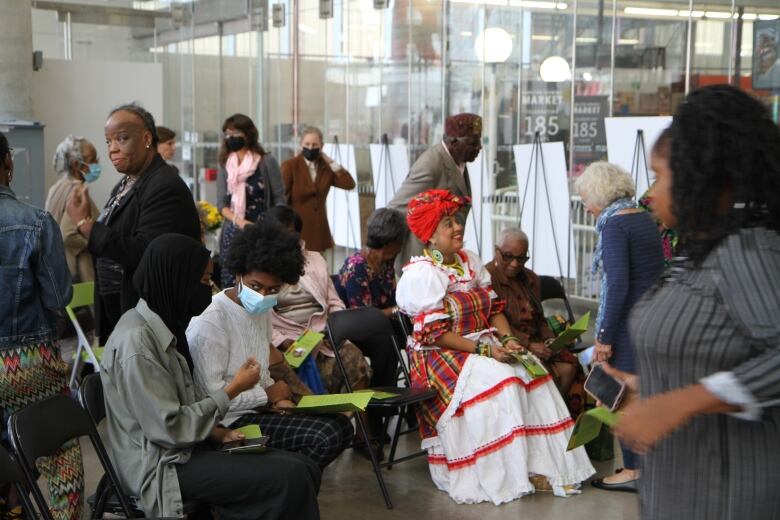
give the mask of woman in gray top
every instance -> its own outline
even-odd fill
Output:
[[[617,436],[636,451],[645,454],[640,488],[643,519],[780,519],[780,386],[780,149],[780,131],[763,104],[733,87],[723,85],[704,88],[689,94],[674,116],[670,158],[652,162],[658,178],[653,191],[652,209],[667,227],[679,229],[685,259],[677,259],[667,279],[640,299],[630,315],[630,330],[637,354],[638,381],[628,378],[630,385],[641,387],[641,398],[628,402],[615,429]]]
[[[320,518],[316,497],[320,481],[319,467],[303,455],[268,449],[266,453],[233,455],[215,450],[221,444],[241,439],[243,434],[217,426],[229,409],[229,402],[259,382],[259,367],[254,357],[247,358],[226,385],[204,396],[197,396],[187,360],[180,352],[188,347],[178,343],[174,329],[208,307],[211,294],[208,283],[212,269],[208,251],[198,242],[183,235],[165,234],[150,242],[134,275],[134,284],[141,298],[136,306],[123,315],[107,342],[100,373],[105,395],[109,444],[118,474],[127,492],[136,498],[147,517],[183,517],[183,501],[191,500],[206,504],[215,510],[221,520],[271,519],[314,520]]]

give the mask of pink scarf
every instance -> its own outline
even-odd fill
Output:
[[[261,159],[260,155],[250,151],[244,155],[243,161],[239,162],[237,151],[230,153],[227,159],[225,166],[227,173],[227,186],[228,192],[231,196],[231,204],[236,220],[244,219],[246,207],[246,180],[254,174]]]

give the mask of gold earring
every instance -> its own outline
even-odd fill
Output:
[[[147,144],[146,147],[146,149],[149,149],[150,148],[150,144]]]

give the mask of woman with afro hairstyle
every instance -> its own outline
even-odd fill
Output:
[[[780,503],[777,487],[780,474],[780,238],[780,131],[765,106],[748,94],[725,84],[693,91],[679,107],[673,119],[670,154],[651,162],[657,178],[650,205],[666,227],[678,230],[680,241],[678,256],[665,280],[645,294],[630,313],[630,330],[637,357],[638,379],[608,368],[615,376],[625,379],[631,388],[641,387],[641,397],[628,401],[615,428],[616,436],[635,451],[645,454],[640,490],[643,519],[777,519]]]
[[[186,333],[194,365],[194,381],[203,393],[213,392],[231,380],[247,357],[255,357],[260,367],[260,379],[257,385],[231,402],[230,407],[221,424],[232,429],[251,424],[259,425],[263,434],[270,436],[269,446],[306,455],[323,468],[349,446],[354,432],[350,421],[343,415],[287,415],[285,409],[294,407],[298,397],[312,393],[293,373],[279,351],[272,347],[271,309],[276,303],[277,295],[283,286],[297,283],[303,273],[304,256],[299,244],[299,236],[274,222],[263,222],[247,226],[235,235],[227,256],[226,267],[236,279],[237,285],[224,290],[213,297],[212,302],[202,314],[191,321]]]

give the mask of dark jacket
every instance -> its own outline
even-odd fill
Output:
[[[153,239],[164,233],[180,233],[200,241],[201,233],[199,216],[191,193],[184,182],[160,156],[156,155],[149,167],[139,178],[114,211],[108,224],[95,222],[87,245],[93,258],[106,257],[122,265],[124,269],[121,290],[121,309],[123,313],[135,306],[139,298],[133,286],[132,278],[146,248]],[[112,191],[112,197],[120,187],[118,183]],[[99,298],[96,299],[98,316],[100,311]]]
[[[279,165],[275,158],[267,152],[262,158],[253,177],[256,175],[261,175],[264,188],[264,206],[266,210],[277,205],[285,203],[284,196],[284,190]],[[224,167],[220,167],[217,180],[217,207],[220,211],[226,207],[230,207],[230,195],[227,189],[227,173]]]
[[[53,340],[55,325],[54,311],[63,309],[71,300],[72,292],[71,276],[66,261],[62,237],[58,226],[49,213],[18,200],[13,191],[5,186],[0,186],[0,294],[0,350]]]

